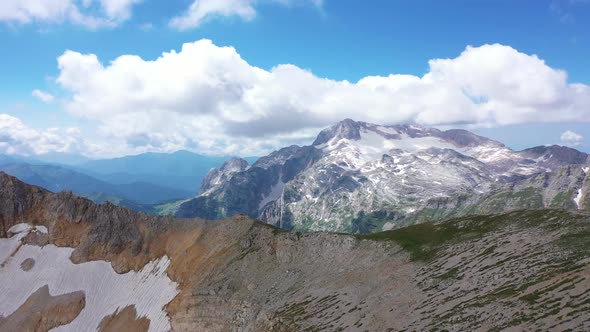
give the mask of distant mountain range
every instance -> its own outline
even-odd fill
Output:
[[[51,165],[34,165],[23,163],[17,163],[0,166],[0,170],[17,177],[22,180],[30,184],[41,186],[51,191],[56,192],[67,190],[73,191],[79,195],[91,198],[99,198],[97,202],[111,200],[115,202],[128,201],[130,202],[124,206],[132,207],[132,202],[142,204],[154,204],[173,199],[179,199],[190,197],[192,193],[187,191],[155,185],[155,184],[143,182],[136,182],[128,184],[114,184],[99,180],[88,175],[68,169],[63,167]]]
[[[218,167],[231,157],[204,156],[187,151],[178,151],[173,153],[148,153],[111,159],[93,160],[77,165],[77,170],[85,172],[105,181],[117,184],[129,184],[135,182],[147,182],[162,186],[188,191],[194,195],[198,194],[200,184],[208,172],[213,168]],[[257,158],[245,158],[252,161]]]
[[[198,193],[200,183],[209,170],[220,165],[230,158],[204,156],[185,151],[179,151],[171,154],[161,153],[150,153],[111,159],[94,160],[74,155],[42,155],[40,160],[34,157],[0,155],[0,170],[17,177],[28,183],[41,186],[55,192],[70,190],[79,195],[87,197],[99,203],[107,201],[139,211],[160,213],[154,205],[162,204],[165,210],[168,202],[174,206],[174,202],[192,197]],[[58,163],[63,156],[65,163]]]
[[[219,168],[211,171],[202,184],[199,196],[180,205],[176,215],[180,217],[196,217],[219,219],[238,214],[245,214],[284,228],[308,231],[373,232],[429,220],[472,214],[496,213],[524,208],[550,208],[581,209],[590,207],[589,155],[574,149],[560,146],[541,146],[516,152],[498,142],[463,130],[441,130],[408,125],[384,126],[350,120],[345,120],[320,133],[312,145],[286,147],[261,158],[250,166],[246,160],[232,159]]]

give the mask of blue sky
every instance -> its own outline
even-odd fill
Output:
[[[88,7],[78,0],[55,0],[65,5],[62,12],[33,12],[12,0],[0,7],[0,42],[3,46],[0,55],[0,113],[10,117],[0,118],[0,134],[11,139],[0,146],[6,152],[41,153],[53,150],[99,156],[186,148],[203,153],[261,153],[288,143],[307,143],[316,131],[339,118],[338,104],[327,107],[325,100],[339,95],[331,90],[316,96],[291,82],[300,79],[300,72],[310,71],[319,85],[322,79],[340,83],[345,80],[354,83],[368,76],[387,77],[391,74],[405,74],[420,78],[431,71],[430,59],[458,59],[469,45],[499,44],[515,52],[487,49],[473,55],[473,60],[494,69],[494,56],[506,57],[505,75],[512,75],[511,58],[518,64],[519,54],[526,55],[527,64],[536,54],[550,70],[567,72],[567,84],[578,83],[587,88],[590,82],[590,1],[580,0],[415,1],[301,0],[198,0],[168,1],[146,0],[97,0]],[[298,71],[279,75],[274,84],[285,84],[285,91],[302,91],[296,98],[318,99],[318,103],[296,102],[283,105],[276,101],[280,97],[255,94],[269,109],[251,103],[252,96],[237,104],[200,105],[201,99],[192,97],[196,110],[187,111],[191,104],[166,104],[160,109],[140,109],[147,104],[123,98],[110,88],[79,85],[89,72],[78,72],[67,80],[56,81],[67,69],[78,68],[81,57],[64,60],[63,68],[59,68],[57,59],[68,49],[84,56],[92,54],[112,75],[97,74],[89,79],[110,86],[105,77],[120,78],[108,64],[122,55],[136,55],[146,62],[156,59],[173,49],[181,53],[182,44],[210,39],[214,47],[198,46],[196,52],[212,52],[204,63],[222,68],[226,72],[197,72],[190,82],[209,74],[219,78],[234,70],[238,81],[227,84],[243,90],[257,85],[262,78],[243,77],[239,74],[256,66],[271,74],[278,65],[293,64]],[[560,143],[560,136],[568,130],[582,137],[565,142],[587,152],[590,148],[584,137],[590,137],[586,89],[569,100],[548,100],[540,106],[528,95],[494,101],[487,95],[502,96],[498,89],[509,86],[490,87],[488,82],[474,82],[463,76],[453,80],[476,90],[493,107],[515,108],[515,121],[505,119],[511,115],[462,116],[455,114],[446,118],[438,113],[457,113],[447,97],[436,112],[426,108],[434,108],[438,103],[404,105],[403,110],[396,110],[397,94],[389,99],[377,96],[385,104],[358,104],[359,111],[342,110],[342,118],[351,116],[360,120],[388,122],[416,122],[426,125],[449,127],[462,125],[517,148],[543,144]],[[565,91],[557,82],[560,76],[552,72],[538,79],[531,77],[535,89],[521,93]],[[196,6],[201,3],[201,19],[180,26],[171,23],[174,17],[187,17],[191,5]],[[218,64],[213,60],[222,46],[232,46],[240,60]],[[263,131],[278,120],[280,128],[267,135],[244,131],[239,125]],[[170,124],[153,123],[142,125],[149,116],[178,122],[179,132]],[[222,98],[226,92],[195,92],[195,96]],[[383,112],[411,112],[407,109],[417,110],[405,116],[383,116]],[[420,92],[412,91],[400,98],[427,98]],[[177,70],[181,78],[183,69],[162,64],[162,71]],[[72,18],[72,5],[84,15],[83,19]],[[93,105],[122,110],[100,112]],[[48,98],[43,101],[33,96],[35,89]],[[121,129],[120,122],[126,121],[133,130]],[[362,108],[371,107],[373,113],[365,117]],[[11,133],[17,126],[28,135]],[[201,132],[212,129],[205,137],[190,133]],[[161,99],[162,95],[152,95],[145,100]],[[346,87],[338,86],[337,93],[346,93]],[[240,61],[246,61],[248,68],[240,68]],[[286,112],[298,114],[293,121]],[[166,81],[149,76],[148,80]],[[166,78],[175,82],[173,74]]]

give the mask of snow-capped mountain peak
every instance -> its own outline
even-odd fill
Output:
[[[388,227],[424,211],[434,201],[447,201],[462,197],[473,200],[484,194],[513,187],[515,182],[540,174],[553,171],[570,164],[583,164],[589,159],[587,154],[564,147],[541,147],[520,151],[515,151],[496,141],[459,129],[445,131],[412,125],[380,125],[346,119],[320,132],[311,146],[294,146],[286,147],[261,158],[249,168],[243,167],[243,163],[235,162],[241,167],[224,167],[212,171],[200,197],[181,206],[177,215],[185,217],[230,216],[235,213],[243,213],[286,228],[298,228],[308,230],[362,231],[363,215],[370,213],[381,213],[392,217]],[[575,197],[572,191],[571,204]]]
[[[330,128],[323,131],[319,134],[313,146],[321,150],[327,155],[332,155],[345,161],[351,161],[354,166],[358,167],[367,162],[381,159],[385,155],[392,154],[409,153],[413,154],[434,148],[441,150],[448,149],[479,160],[486,163],[501,163],[508,159],[515,160],[515,152],[498,142],[474,134],[464,130],[454,130],[442,131],[432,128],[428,128],[412,125],[398,125],[388,126],[376,125],[363,122],[357,122],[347,119]]]

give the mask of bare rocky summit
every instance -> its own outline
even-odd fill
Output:
[[[41,245],[42,251],[54,248],[72,248],[71,261],[77,264],[106,261],[119,273],[136,273],[155,261],[166,257],[170,260],[164,272],[176,284],[177,294],[162,309],[172,331],[376,331],[471,330],[589,330],[590,326],[590,216],[585,210],[534,209],[487,216],[461,217],[437,223],[425,223],[380,233],[357,235],[288,232],[243,216],[216,222],[153,216],[134,212],[109,204],[98,205],[68,193],[55,194],[40,188],[27,185],[5,174],[0,174],[0,246],[23,234],[8,231],[17,227],[19,232],[28,229],[42,233],[47,228],[46,242],[23,244],[1,261],[0,275],[10,273],[12,265],[22,273],[34,273],[40,264],[40,255],[29,271],[21,270],[22,261],[12,262],[22,252]],[[103,328],[129,326],[139,331],[162,329],[131,306],[113,306],[104,317],[97,317]],[[58,322],[66,330],[71,317],[48,317],[55,311],[51,300],[39,302],[37,294],[26,303],[43,303],[42,321]],[[24,303],[16,312],[0,312],[0,326],[22,322],[16,318],[29,304]],[[81,310],[80,318],[93,302],[88,289],[78,289],[85,297],[86,307]],[[0,301],[11,301],[0,293]],[[93,332],[99,326],[88,326]],[[35,330],[48,330],[48,325]],[[35,227],[19,227],[24,223]],[[162,273],[156,267],[153,274]],[[54,297],[65,295],[50,293]]]

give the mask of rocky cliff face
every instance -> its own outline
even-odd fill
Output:
[[[505,211],[510,211],[524,209],[534,209],[553,208],[571,210],[582,210],[590,208],[590,167],[583,165],[571,165],[558,168],[551,172],[543,172],[512,182],[498,184],[491,187],[488,192],[467,194],[461,193],[451,197],[442,197],[429,200],[424,208],[409,215],[402,219],[390,222],[397,222],[398,226],[411,224],[431,220],[438,220],[466,215],[493,214]],[[364,222],[364,218],[359,221]]]
[[[233,158],[221,164],[223,165],[219,169],[213,168],[207,175],[203,181],[200,190],[200,194],[204,195],[208,195],[217,191],[236,173],[244,171],[249,167],[248,161],[238,158]]]
[[[313,147],[303,147],[291,146],[280,150],[260,159],[250,167],[242,171],[228,171],[223,168],[219,170],[213,169],[207,177],[225,179],[214,185],[205,185],[203,193],[198,197],[181,205],[176,213],[177,217],[198,217],[210,219],[220,219],[237,214],[244,214],[252,216],[257,216],[262,206],[277,200],[282,193],[283,184],[290,182],[304,170],[310,167],[320,157],[320,153]]]
[[[282,149],[262,158],[249,168],[238,171],[212,170],[210,176],[219,180],[215,186],[203,185],[208,189],[198,197],[180,206],[176,216],[221,219],[240,212],[286,229],[355,232],[377,231],[422,220],[441,212],[440,204],[444,205],[444,210],[456,209],[444,213],[458,215],[460,211],[489,212],[508,211],[516,207],[541,206],[579,207],[574,203],[583,181],[578,177],[560,180],[571,183],[554,204],[550,202],[558,192],[553,194],[540,183],[530,179],[539,176],[554,177],[553,173],[568,165],[579,165],[578,174],[589,160],[587,154],[566,147],[554,146],[533,148],[518,152],[510,149],[500,143],[463,130],[441,130],[414,126],[382,126],[349,120],[345,120],[321,132],[312,145],[303,147],[293,146]],[[533,186],[532,191],[548,192],[541,205],[536,201],[525,203],[509,193]],[[478,209],[477,204],[484,200],[494,200],[489,208]]]
[[[0,257],[0,280],[13,283],[16,275],[27,278],[43,266],[57,263],[58,256],[41,254],[46,251],[67,250],[75,268],[100,265],[104,267],[88,273],[88,278],[107,267],[117,271],[116,278],[126,278],[136,273],[141,277],[124,285],[140,298],[152,296],[141,284],[169,278],[177,290],[166,305],[150,302],[129,307],[126,303],[112,304],[107,313],[93,320],[100,328],[120,327],[157,331],[169,329],[176,331],[286,331],[319,330],[329,331],[444,330],[510,329],[519,330],[588,330],[590,318],[590,265],[590,215],[585,211],[543,210],[520,211],[501,215],[458,218],[436,224],[426,223],[382,233],[359,235],[289,233],[242,216],[218,222],[155,217],[129,211],[109,204],[97,205],[67,193],[53,194],[40,188],[28,186],[14,178],[0,173],[0,214],[3,230],[0,247],[12,242],[17,248]],[[108,293],[109,285],[97,281],[95,292],[72,282],[68,292],[54,291],[70,278],[61,275],[54,280],[45,274],[51,297],[42,286],[29,292],[33,295],[21,303],[12,303],[23,288],[11,288],[16,295],[8,298],[7,291],[0,292],[0,326],[26,328],[27,320],[21,319],[31,307],[40,308],[34,318],[50,327],[74,324],[96,306],[96,294]],[[38,233],[46,240],[44,248],[25,236],[23,232]],[[64,312],[63,303],[86,303]],[[152,310],[164,310],[165,316],[151,315]],[[24,222],[38,227],[16,226]],[[25,258],[35,258],[34,264]]]

